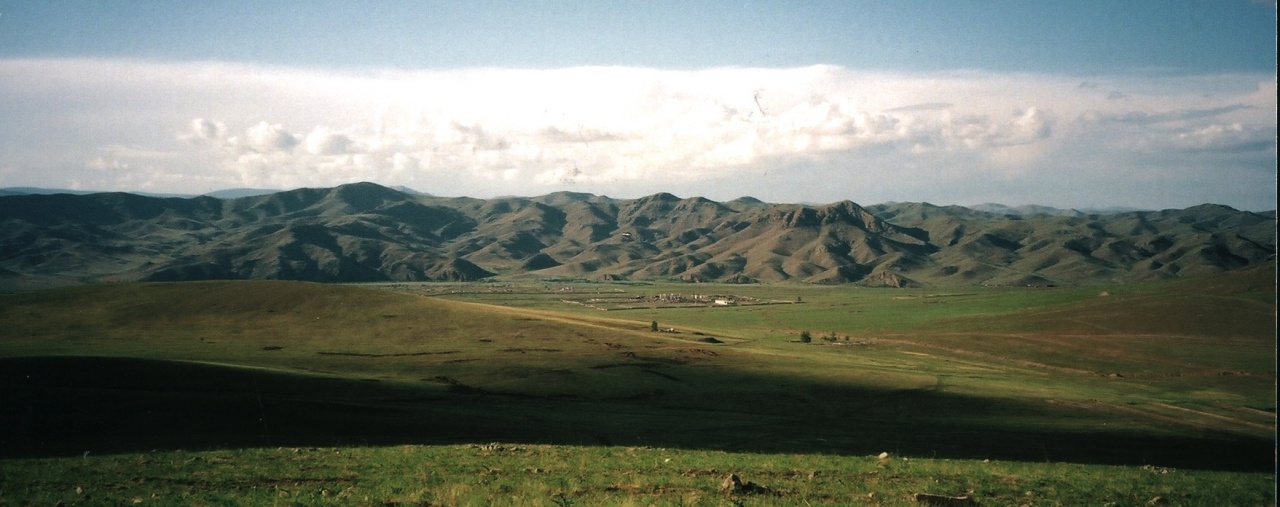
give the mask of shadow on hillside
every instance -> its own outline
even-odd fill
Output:
[[[38,357],[0,359],[0,458],[62,456],[171,449],[197,449],[250,447],[474,443],[493,442],[599,445],[635,445],[762,452],[792,452],[871,455],[886,451],[907,456],[1168,466],[1182,468],[1261,471],[1273,470],[1275,440],[1216,434],[1182,436],[1123,433],[1092,426],[1068,409],[969,398],[931,391],[869,391],[819,385],[801,386],[796,390],[820,393],[819,400],[838,395],[854,401],[835,409],[800,398],[790,407],[765,398],[754,411],[749,400],[704,409],[662,405],[661,392],[648,399],[600,401],[509,396],[427,382],[419,387],[376,382],[314,377],[193,363],[122,358]],[[1075,431],[1048,431],[1016,423],[1019,417],[1076,419]],[[760,381],[724,378],[720,382]]]

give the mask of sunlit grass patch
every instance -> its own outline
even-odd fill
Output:
[[[915,493],[971,497],[983,505],[1145,505],[1154,501],[1175,505],[1266,505],[1274,501],[1271,474],[1211,472],[1155,467],[1126,467],[932,459],[897,457],[735,453],[639,447],[574,447],[492,443],[471,445],[334,448],[280,448],[201,452],[157,452],[103,456],[91,455],[52,459],[0,461],[0,501],[11,504],[124,505],[634,505],[914,505]],[[758,487],[751,490],[723,491],[722,484],[731,473]]]

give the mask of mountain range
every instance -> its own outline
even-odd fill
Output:
[[[864,206],[848,201],[820,205],[772,204],[748,197],[725,202],[661,193],[635,199],[617,199],[585,193],[559,192],[541,196],[485,199],[433,196],[365,182],[324,189],[301,189],[235,197],[158,197],[125,193],[0,195],[0,287],[11,288],[129,280],[282,279],[334,282],[391,281],[465,281],[498,278],[565,278],[755,282],[855,283],[872,286],[993,285],[1065,285],[1104,282],[1136,282],[1225,271],[1275,260],[1276,212],[1257,213],[1211,204],[1172,210],[1095,212],[987,205],[971,208],[912,202]]]

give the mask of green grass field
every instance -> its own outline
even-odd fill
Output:
[[[0,505],[140,503],[173,504],[634,505],[893,505],[909,503],[908,493],[971,494],[983,505],[1138,505],[1158,497],[1171,505],[1273,505],[1275,438],[1275,270],[1269,267],[1208,277],[1137,285],[1048,288],[871,289],[841,286],[611,283],[401,284],[350,286],[268,281],[98,285],[0,296]],[[673,307],[643,298],[658,294],[730,294],[775,305]],[[718,484],[731,471],[770,488],[768,494],[723,495]],[[640,301],[625,310],[605,311],[589,300]],[[470,447],[500,441],[503,452]],[[886,465],[871,457],[883,451],[896,458]]]
[[[1272,504],[1274,483],[1270,474],[1185,470],[1151,466],[1130,467],[990,461],[848,456],[825,454],[767,454],[643,447],[482,444],[470,445],[353,447],[291,447],[198,452],[164,451],[117,455],[5,461],[0,483],[0,503],[42,505],[452,505],[577,506],[611,505],[720,506],[743,505],[921,505],[912,499],[916,493],[976,498],[980,505],[1149,505],[1244,506]],[[726,493],[720,487],[731,472],[758,488]]]

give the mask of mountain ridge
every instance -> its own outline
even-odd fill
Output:
[[[195,197],[151,197],[120,193],[0,196],[0,278],[9,286],[131,280],[180,280],[258,278],[338,282],[438,280],[463,281],[497,277],[574,277],[739,282],[854,283],[877,286],[974,285],[1043,285],[1146,281],[1237,269],[1275,259],[1275,213],[1255,213],[1209,203],[1180,210],[1052,213],[1035,206],[1018,213],[919,203],[893,203],[863,206],[848,200],[819,205],[773,204],[746,197],[723,203],[700,197],[683,198],[664,192],[629,200],[566,191],[536,197],[458,198],[406,192],[371,183],[356,183],[329,188],[308,188],[233,198]]]

